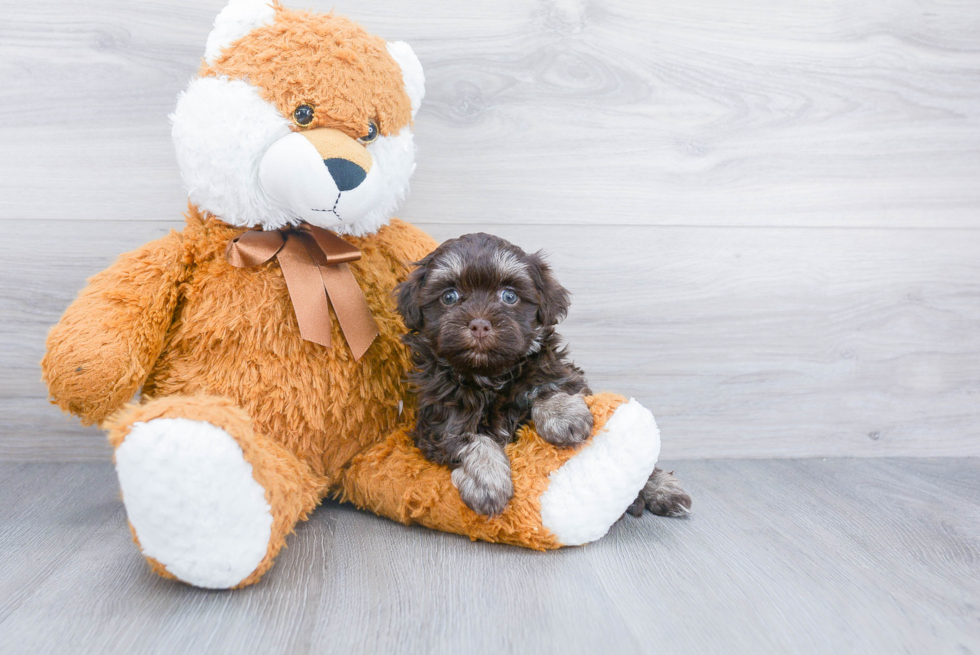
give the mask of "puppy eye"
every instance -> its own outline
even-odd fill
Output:
[[[369,124],[368,132],[366,136],[360,138],[359,141],[363,144],[369,144],[373,142],[378,138],[379,134],[378,128],[374,121],[370,121]]]
[[[315,110],[310,104],[304,104],[297,107],[296,108],[293,113],[293,120],[297,125],[305,127],[311,124],[315,115]]]
[[[501,301],[508,305],[513,305],[517,303],[519,299],[517,294],[513,290],[509,289],[505,289],[500,292],[500,297]]]
[[[449,306],[454,304],[459,301],[460,297],[458,292],[455,290],[447,290],[441,297],[441,302],[445,305]]]

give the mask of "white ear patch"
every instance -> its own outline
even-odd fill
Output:
[[[270,4],[271,0],[231,0],[216,17],[213,31],[208,36],[204,58],[207,64],[213,64],[224,49],[256,28],[265,25],[271,24],[275,18],[275,8]]]
[[[420,106],[425,94],[423,69],[421,64],[410,45],[405,42],[400,41],[387,43],[388,52],[399,65],[401,70],[405,89],[410,99],[412,117],[414,118]]]

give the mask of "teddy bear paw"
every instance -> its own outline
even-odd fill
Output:
[[[252,573],[266,556],[270,540],[273,517],[262,486],[253,478],[251,465],[245,459],[241,448],[231,435],[210,423],[180,418],[161,418],[133,424],[124,441],[115,451],[116,467],[129,520],[144,555],[157,561],[170,573],[186,583],[205,588],[228,588],[236,586]]]
[[[581,545],[601,538],[632,504],[649,479],[656,464],[660,449],[659,431],[652,413],[632,399],[619,406],[602,428],[580,451],[550,475],[549,487],[540,497],[542,524],[564,545]]]

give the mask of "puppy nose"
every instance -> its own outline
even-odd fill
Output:
[[[366,177],[366,171],[360,166],[351,161],[341,158],[332,158],[323,160],[331,176],[334,180],[338,188],[341,192],[353,189],[363,182]]]
[[[485,319],[473,319],[469,324],[469,328],[471,335],[479,339],[486,337],[490,334],[491,328],[491,323]]]

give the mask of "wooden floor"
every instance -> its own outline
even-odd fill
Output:
[[[403,526],[345,506],[327,504],[302,525],[271,572],[256,586],[236,592],[208,592],[160,579],[151,573],[131,542],[111,465],[87,463],[0,463],[0,653],[564,653],[976,653],[980,645],[980,459],[835,459],[831,460],[687,461],[676,465],[695,501],[695,513],[686,519],[624,518],[600,543],[545,555]]]

